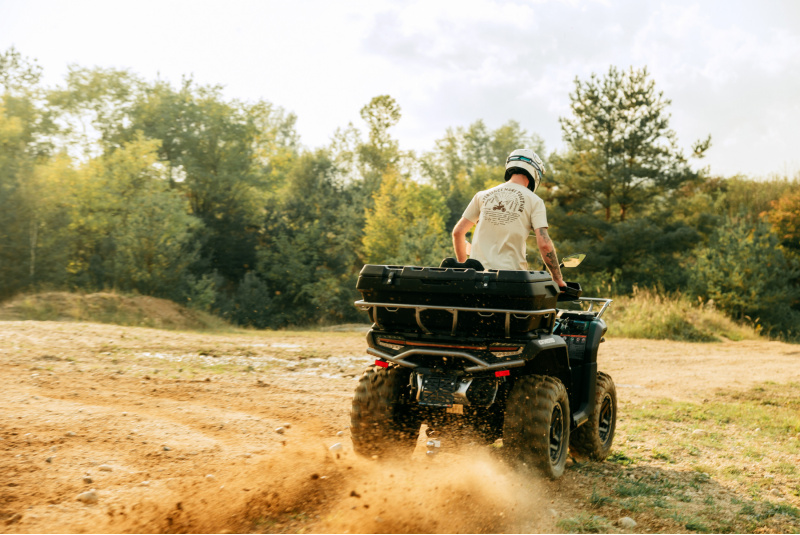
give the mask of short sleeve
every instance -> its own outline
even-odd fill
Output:
[[[479,194],[476,194],[473,198],[464,212],[463,211],[462,217],[476,224],[479,220],[481,211],[480,203]]]
[[[544,203],[541,199],[537,197],[531,215],[531,226],[533,229],[544,228],[548,227],[546,215],[546,209]]]

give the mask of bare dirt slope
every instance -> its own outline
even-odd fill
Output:
[[[589,481],[584,473],[572,468],[558,483],[516,474],[492,456],[488,448],[464,448],[429,460],[420,446],[411,461],[399,466],[355,458],[349,439],[349,409],[355,381],[366,363],[364,333],[250,333],[211,335],[84,323],[0,321],[0,531],[15,533],[54,532],[484,532],[559,532],[558,519],[591,510]],[[767,381],[800,382],[800,347],[773,342],[698,344],[610,339],[601,348],[601,369],[615,377],[620,401],[619,440],[624,440],[626,407],[653,399],[703,400],[719,389],[742,389]],[[685,526],[643,513],[633,531],[686,531]],[[619,466],[604,462],[599,468],[612,475]],[[789,494],[784,500],[798,508],[800,498]]]

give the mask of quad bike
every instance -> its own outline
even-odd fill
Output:
[[[579,283],[569,283],[563,293],[546,271],[485,270],[475,259],[460,264],[450,257],[439,267],[364,265],[356,285],[363,298],[354,304],[369,314],[373,324],[367,336],[368,353],[378,359],[363,372],[355,391],[351,414],[351,434],[356,454],[379,458],[408,455],[414,450],[423,422],[432,428],[458,420],[488,444],[502,439],[502,449],[508,458],[538,469],[551,479],[563,475],[569,448],[575,454],[599,461],[608,457],[614,436],[617,410],[616,389],[610,376],[597,370],[597,352],[607,328],[602,316],[612,299],[582,297]],[[561,267],[576,267],[586,255],[566,256]],[[578,310],[556,309],[558,302],[579,303]]]

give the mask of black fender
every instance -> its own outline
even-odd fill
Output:
[[[594,410],[597,378],[597,356],[599,345],[603,340],[603,337],[607,330],[607,325],[601,318],[595,318],[589,324],[587,332],[586,345],[586,349],[584,354],[583,375],[583,381],[585,396],[577,410],[573,410],[573,424],[576,428],[586,422]]]
[[[532,340],[526,345],[523,355],[526,364],[521,369],[515,370],[513,375],[517,376],[538,375],[545,375],[557,378],[566,386],[571,385],[572,373],[569,362],[566,342],[558,335],[543,335],[537,339]]]

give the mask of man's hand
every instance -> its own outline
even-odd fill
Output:
[[[563,279],[556,253],[555,248],[545,227],[535,229],[538,247],[541,255],[554,281],[562,288],[567,287]]]
[[[470,254],[471,246],[466,240],[466,234],[474,225],[474,223],[462,217],[455,226],[452,232],[453,244],[457,261],[461,263],[465,262]]]

